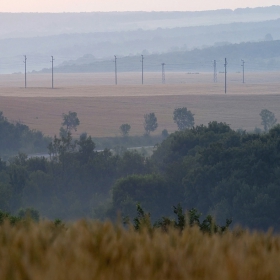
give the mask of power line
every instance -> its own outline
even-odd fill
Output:
[[[165,63],[162,63],[162,84],[165,84]]]
[[[170,70],[186,71],[185,65],[187,65],[187,71],[204,71],[206,68],[210,70],[211,66],[213,70],[213,64],[199,63],[177,64],[171,64],[165,62],[165,64],[168,68]],[[46,59],[38,61],[33,57],[28,55],[28,69],[34,69],[34,71],[39,71],[43,68],[44,69],[49,68],[50,73],[52,68],[43,66],[50,61],[49,60],[45,61]],[[261,71],[262,69],[267,70],[280,70],[279,66],[275,65],[262,65],[259,63],[254,62],[246,61],[246,69],[249,70]],[[138,68],[137,63],[132,62],[128,60],[122,60],[118,57],[117,66],[119,71],[121,66],[125,71],[129,71],[130,68],[135,72]],[[16,68],[12,71],[18,71],[18,65],[23,62],[19,61],[12,61],[8,62],[6,59],[2,61],[0,60],[1,66],[5,69],[12,68]],[[87,68],[99,69],[100,64],[103,68],[105,67],[110,68],[106,65],[109,63],[112,64],[112,61],[102,60],[96,61],[89,64],[86,64]],[[146,64],[147,60],[145,63],[145,71],[153,71],[157,69],[161,62],[157,63],[150,63]],[[236,71],[238,70],[237,66],[241,67],[240,66],[240,59],[238,63],[231,61],[232,70]],[[61,64],[57,69],[60,70],[60,66],[63,69],[68,66],[73,66],[73,62],[71,65],[70,61],[68,65],[68,63]],[[216,60],[217,70],[218,74],[218,66],[219,60]],[[244,77],[245,75],[245,69],[244,71]],[[245,82],[245,76],[244,78],[244,84]],[[57,59],[60,61],[60,58]]]
[[[115,85],[117,85],[117,58],[115,54],[114,58],[115,56],[115,62],[114,60],[115,64]]]
[[[54,87],[54,72],[53,69],[54,71],[53,64],[54,60],[53,56],[51,56],[52,60],[51,59],[52,67],[52,90]]]
[[[245,68],[244,70],[245,66],[245,61],[244,60],[240,60],[242,61],[242,65],[241,65],[243,69],[243,83],[245,83],[245,76],[244,72]]]
[[[26,66],[27,62],[26,64],[27,59],[26,55],[24,55],[24,59],[25,69],[25,89],[27,86],[27,81],[26,72],[26,68],[27,64]]]
[[[217,73],[216,60],[214,60],[214,80],[213,78],[214,83],[217,83]]]
[[[225,68],[225,95],[227,91],[227,60],[225,57],[225,62],[224,66]]]
[[[143,68],[144,56],[142,55],[141,54],[142,60],[142,86],[144,81]]]

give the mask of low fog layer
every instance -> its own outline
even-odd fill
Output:
[[[280,40],[280,18],[280,6],[266,8],[225,10],[198,12],[156,12],[96,13],[32,14],[14,14],[4,13],[0,14],[0,25],[6,27],[1,29],[0,34],[0,73],[24,72],[23,55],[27,55],[27,71],[39,70],[43,68],[50,68],[50,56],[55,56],[55,66],[68,64],[79,64],[78,58],[83,56],[82,63],[89,64],[96,60],[112,60],[113,56],[158,55],[163,53],[191,51],[195,48],[204,49],[210,46],[221,46],[245,42],[260,42],[270,40]]]

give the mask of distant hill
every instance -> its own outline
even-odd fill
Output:
[[[236,22],[256,22],[275,19],[279,18],[280,12],[280,6],[252,8],[230,10],[223,10],[192,12],[103,12],[81,13],[0,13],[0,26],[5,27],[0,29],[0,38],[5,38],[28,37],[56,35],[66,33],[80,33],[97,32],[120,31],[143,29],[170,28],[186,26],[194,26],[222,24]]]
[[[224,59],[227,58],[229,71],[240,71],[241,59],[245,60],[247,70],[252,71],[273,71],[280,70],[280,39],[273,41],[254,42],[235,44],[228,44],[220,46],[214,46],[202,49],[195,49],[191,51],[178,51],[161,54],[145,55],[145,71],[160,71],[162,62],[166,64],[165,71],[212,71],[213,67],[213,61],[217,60],[218,71],[223,71],[224,67]],[[55,68],[56,73],[87,72],[114,72],[114,66],[113,59],[109,60],[97,60],[93,57],[89,55],[81,58],[75,61],[66,62]],[[119,57],[118,62],[118,71],[123,72],[136,71],[140,71],[141,67],[139,54],[136,56],[131,56]],[[45,69],[41,72],[49,72],[51,69]]]
[[[244,42],[257,42],[264,41],[267,36],[275,40],[280,40],[280,6],[264,8],[208,11],[202,12],[150,12],[103,13],[27,14],[12,14],[0,13],[0,23],[4,28],[0,28],[0,73],[24,72],[23,55],[27,55],[27,72],[50,67],[50,56],[55,56],[55,66],[61,65],[64,61],[68,65],[71,60],[75,64],[88,64],[100,59],[107,59],[111,61],[114,55],[121,56],[128,56],[158,54],[179,51],[189,51],[195,48],[201,49],[212,46],[219,46]],[[85,55],[86,61],[82,59],[76,59]]]
[[[166,28],[168,29],[159,28],[155,30],[141,30],[117,32],[108,32],[73,34],[65,34],[54,36],[42,37],[6,39],[0,40],[0,73],[9,73],[23,71],[23,65],[22,60],[25,53],[28,58],[28,63],[27,67],[28,71],[37,70],[50,67],[50,56],[55,56],[55,65],[58,65],[65,61],[69,64],[69,60],[73,60],[75,64],[87,64],[93,62],[97,59],[110,58],[112,61],[113,55],[122,56],[146,54],[157,54],[178,51],[186,51],[195,48],[205,48],[208,46],[221,46],[227,44],[246,42],[259,42],[265,40],[266,35],[270,35],[275,40],[280,40],[280,19],[276,20],[262,22],[234,23],[209,26]],[[86,54],[85,59],[76,59],[82,57]]]

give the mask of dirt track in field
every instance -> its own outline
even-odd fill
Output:
[[[0,75],[0,109],[8,119],[21,122],[30,126],[30,128],[41,130],[46,134],[51,136],[58,133],[61,121],[61,114],[70,111],[76,111],[81,122],[77,134],[87,132],[93,136],[110,136],[119,135],[119,126],[124,123],[130,123],[132,135],[143,134],[143,115],[154,111],[158,119],[159,126],[156,133],[160,133],[165,128],[170,132],[174,131],[176,127],[172,119],[173,110],[178,107],[186,107],[194,113],[196,124],[206,124],[210,121],[214,120],[226,122],[235,129],[240,128],[252,130],[257,126],[261,127],[260,111],[265,108],[275,113],[276,117],[280,120],[280,83],[278,79],[279,73],[268,74],[264,75],[252,74],[247,78],[249,82],[243,84],[239,82],[240,74],[232,74],[229,80],[227,94],[224,94],[224,85],[221,80],[218,84],[211,83],[212,74],[192,75],[187,75],[183,73],[170,73],[170,83],[164,85],[160,84],[159,74],[151,73],[147,81],[148,85],[133,84],[136,74],[127,74],[120,77],[120,84],[116,86],[110,83],[112,74],[102,74],[96,75],[94,80],[90,74],[57,74],[55,89],[48,88],[49,75],[30,75],[27,89],[22,87],[22,81],[23,75]]]

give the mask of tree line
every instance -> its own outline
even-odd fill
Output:
[[[190,113],[192,112],[185,107],[181,107],[183,108],[176,108],[173,113],[173,119],[174,121],[177,125],[179,130],[184,130],[184,129],[192,127],[194,124],[194,114]],[[145,135],[149,136],[151,132],[153,132],[157,129],[158,125],[157,118],[154,112],[143,115],[145,116],[144,117],[144,121],[143,126],[144,124]],[[130,124],[122,124],[119,129],[121,133],[124,137],[129,135],[129,132],[131,128]],[[166,129],[162,131],[162,135],[167,136],[168,135],[168,131]]]
[[[46,152],[48,143],[51,141],[51,137],[45,137],[41,131],[33,130],[29,129],[29,127],[19,122],[12,123],[8,121],[6,117],[4,116],[2,111],[0,111],[0,154],[2,158],[7,158],[12,155],[16,155],[17,151],[21,151],[27,153],[33,153]]]
[[[115,219],[118,213],[122,213],[123,217],[134,218],[137,214],[136,204],[140,203],[144,210],[151,213],[152,223],[164,216],[172,219],[172,206],[180,204],[183,210],[198,209],[205,215],[210,213],[220,223],[228,218],[237,223],[254,228],[266,229],[271,226],[279,229],[278,216],[280,197],[279,187],[280,139],[280,125],[275,125],[276,120],[273,113],[264,109],[261,114],[262,120],[268,131],[264,133],[250,133],[240,130],[234,131],[226,123],[211,122],[207,125],[201,125],[183,129],[182,121],[178,122],[182,128],[171,134],[158,145],[152,156],[148,157],[134,151],[126,151],[121,154],[114,154],[109,150],[96,151],[95,144],[91,137],[84,133],[76,140],[72,138],[71,132],[77,124],[77,120],[72,125],[64,123],[68,119],[67,114],[63,115],[62,125],[67,133],[53,138],[48,147],[49,158],[42,157],[28,158],[23,152],[8,161],[0,160],[0,209],[7,212],[16,213],[19,209],[32,207],[38,210],[42,217],[53,219],[58,218],[69,220],[84,217],[103,219]],[[180,112],[179,116],[189,110],[183,108],[173,111]],[[75,121],[77,114],[72,114]]]
[[[175,132],[161,143],[151,158],[152,165],[157,167],[156,172],[143,175],[134,174],[120,179],[114,184],[111,210],[114,214],[118,209],[127,215],[133,212],[135,203],[140,202],[143,208],[152,213],[158,218],[162,215],[167,215],[170,211],[170,205],[176,205],[179,201],[185,209],[197,208],[204,213],[212,213],[219,222],[228,218],[232,218],[234,222],[253,228],[268,229],[271,225],[279,230],[278,215],[280,198],[279,185],[280,142],[280,125],[275,126],[267,133],[262,134],[250,133],[243,131],[234,131],[225,123],[210,122],[207,126],[197,126],[191,129]]]

